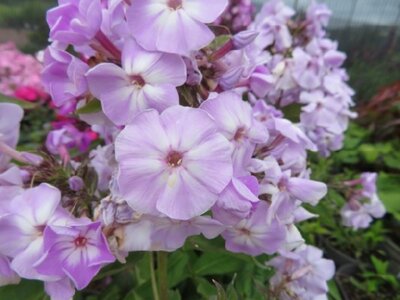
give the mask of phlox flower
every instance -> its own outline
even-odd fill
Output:
[[[127,19],[134,36],[142,46],[149,50],[155,50],[189,56],[191,51],[200,49],[208,45],[215,37],[212,31],[203,23],[210,23],[216,20],[222,13],[228,5],[228,0],[134,0],[127,12]]]
[[[257,205],[253,212],[249,216],[238,223],[226,229],[221,235],[226,241],[225,245],[226,249],[232,252],[247,253],[245,254],[256,256],[264,253],[273,254],[281,247],[285,240],[285,227],[276,219],[268,221],[267,218],[269,208],[269,204],[264,201],[260,201]]]
[[[157,52],[150,52],[145,50],[137,44],[133,39],[126,41],[122,53],[122,68],[112,63],[103,63],[96,66],[87,73],[87,78],[89,85],[90,92],[101,101],[102,107],[106,116],[117,125],[125,125],[129,123],[136,114],[148,108],[154,108],[161,112],[168,107],[179,104],[179,98],[176,87],[185,83],[186,79],[186,67],[184,61],[179,56]]]
[[[232,173],[231,146],[224,136],[218,132],[214,121],[204,110],[175,106],[164,111],[161,115],[155,110],[146,111],[138,115],[130,124],[125,127],[117,138],[115,144],[116,158],[119,165],[119,174],[117,179],[121,195],[135,211],[140,213],[157,214],[162,213],[171,218],[185,220],[201,215],[211,208],[217,200],[219,195],[232,179]]]
[[[59,190],[47,184],[41,184],[40,186],[26,190],[15,197],[11,200],[6,214],[0,217],[0,254],[5,255],[12,258],[11,267],[22,277],[30,279],[38,279],[45,280],[50,278],[38,273],[33,266],[36,261],[40,258],[44,251],[43,244],[43,232],[48,224],[63,223],[68,220],[68,214],[59,206],[61,198],[61,194]]]
[[[321,250],[312,246],[304,246],[297,249],[293,252],[288,252],[284,251],[278,256],[267,262],[268,265],[273,266],[277,271],[270,281],[273,294],[280,299],[318,299],[327,299],[326,294],[328,291],[327,281],[334,277],[335,267],[333,261],[322,258],[323,254]]]
[[[92,223],[87,221],[86,224],[81,224],[66,226],[48,226],[44,232],[44,249],[45,253],[35,264],[36,269],[42,274],[50,276],[64,277],[66,276],[71,279],[78,290],[84,289],[105,264],[112,263],[115,259],[109,250],[107,242],[102,232],[100,222]]]
[[[257,144],[265,143],[268,139],[269,136],[268,131],[260,122],[253,117],[251,105],[243,101],[239,95],[233,92],[224,92],[215,98],[207,100],[201,105],[201,109],[205,110],[213,117],[221,132],[231,143],[234,149],[233,156],[235,176],[245,176],[248,174],[244,170],[246,163],[251,156]]]
[[[58,41],[62,43],[76,45],[78,46],[87,43],[95,37],[99,30],[101,25],[102,19],[101,0],[58,0],[59,6],[49,10],[47,13],[47,19],[50,29],[50,38],[54,41]]]
[[[45,52],[44,57],[44,63],[45,67],[42,74],[43,83],[47,91],[50,95],[54,104],[59,107],[65,104],[69,101],[73,101],[86,93],[88,89],[86,79],[84,76],[90,67],[87,64],[65,51],[56,48],[56,46],[49,46]]]

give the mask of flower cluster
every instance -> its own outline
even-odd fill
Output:
[[[325,28],[328,23],[331,12],[324,4],[313,3],[308,9],[304,20],[300,19],[293,20],[294,11],[278,0],[266,4],[251,26],[252,29],[260,32],[254,44],[259,51],[267,51],[270,55],[266,63],[258,69],[257,81],[252,90],[256,97],[266,97],[269,102],[279,107],[301,105],[300,123],[305,133],[317,146],[320,153],[324,156],[328,156],[330,152],[342,149],[343,135],[347,128],[349,119],[357,115],[349,110],[353,103],[351,98],[355,92],[347,85],[348,76],[342,66],[347,55],[337,50],[338,44],[327,37]]]
[[[47,98],[42,85],[40,75],[42,68],[41,63],[33,56],[21,53],[14,44],[10,43],[0,44],[0,93],[8,96],[15,97],[28,101],[34,101]]]
[[[255,12],[255,6],[251,0],[230,0],[228,6],[224,12],[215,22],[216,24],[228,27],[233,33],[239,32],[248,28],[251,23],[253,19],[253,15]]]
[[[341,210],[341,214],[344,225],[355,229],[368,228],[374,217],[375,218],[382,218],[386,211],[384,206],[380,200],[377,194],[376,182],[377,174],[375,173],[362,173],[360,178],[354,180],[343,182],[350,190],[350,195],[346,204]],[[361,189],[357,189],[356,187],[361,185]]]
[[[271,278],[272,292],[275,297],[279,299],[327,299],[326,294],[328,291],[327,281],[333,278],[335,268],[333,261],[322,258],[322,251],[312,246],[304,246],[293,252],[285,252],[269,261],[268,265],[275,267],[277,271],[275,275]]]
[[[316,216],[306,210],[302,204],[316,205],[327,193],[326,184],[311,179],[307,163],[307,151],[319,151],[324,154],[337,148],[350,116],[351,91],[345,82],[346,74],[340,67],[344,59],[336,44],[326,39],[324,30],[328,12],[319,4],[311,7],[303,24],[291,21],[294,12],[278,0],[267,3],[249,28],[242,28],[233,20],[232,34],[218,33],[212,26],[226,10],[237,18],[243,15],[235,10],[252,6],[245,1],[229,4],[227,0],[59,0],[59,5],[47,12],[51,43],[44,55],[43,83],[59,113],[45,142],[49,153],[42,157],[15,150],[22,111],[14,105],[6,104],[0,109],[0,149],[0,189],[10,190],[0,201],[0,257],[3,264],[0,283],[15,283],[19,277],[44,281],[47,293],[55,300],[70,299],[76,289],[80,290],[86,287],[103,266],[117,259],[122,262],[131,251],[174,251],[183,246],[188,237],[201,234],[209,239],[221,236],[228,251],[254,255],[282,253],[269,263],[278,269],[272,286],[285,286],[285,293],[305,299],[326,294],[326,280],[332,277],[333,264],[322,259],[320,250],[305,245],[296,224]],[[281,108],[292,103],[304,104],[298,125],[286,118]],[[18,167],[10,162],[11,157],[25,165]]]

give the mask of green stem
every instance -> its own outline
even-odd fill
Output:
[[[151,279],[151,283],[153,295],[154,300],[160,300],[158,291],[157,287],[157,283],[156,279],[154,263],[153,252],[149,252],[148,256],[149,264]]]
[[[159,291],[161,297],[159,298],[162,300],[168,300],[168,274],[167,272],[168,256],[167,252],[163,252],[159,251],[161,252],[157,252],[157,269],[158,273]]]

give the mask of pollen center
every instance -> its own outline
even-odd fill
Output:
[[[130,78],[132,84],[136,86],[141,88],[142,87],[146,84],[145,80],[139,75],[131,75]]]
[[[78,247],[82,247],[86,246],[87,242],[87,238],[80,236],[78,237],[74,240],[74,243],[77,248]]]
[[[240,141],[244,138],[246,133],[246,129],[243,127],[239,127],[241,128],[238,128],[233,138],[236,141]]]
[[[181,8],[182,6],[182,0],[169,0],[167,6],[168,4],[168,7],[174,10],[177,10]]]
[[[177,167],[181,165],[182,163],[183,155],[180,153],[176,151],[170,151],[166,158],[166,162],[167,162],[169,166],[173,167]]]

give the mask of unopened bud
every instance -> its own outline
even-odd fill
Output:
[[[253,42],[259,34],[257,31],[251,30],[245,30],[247,31],[242,31],[233,36],[232,40],[234,47],[235,50],[239,50],[244,48]]]

